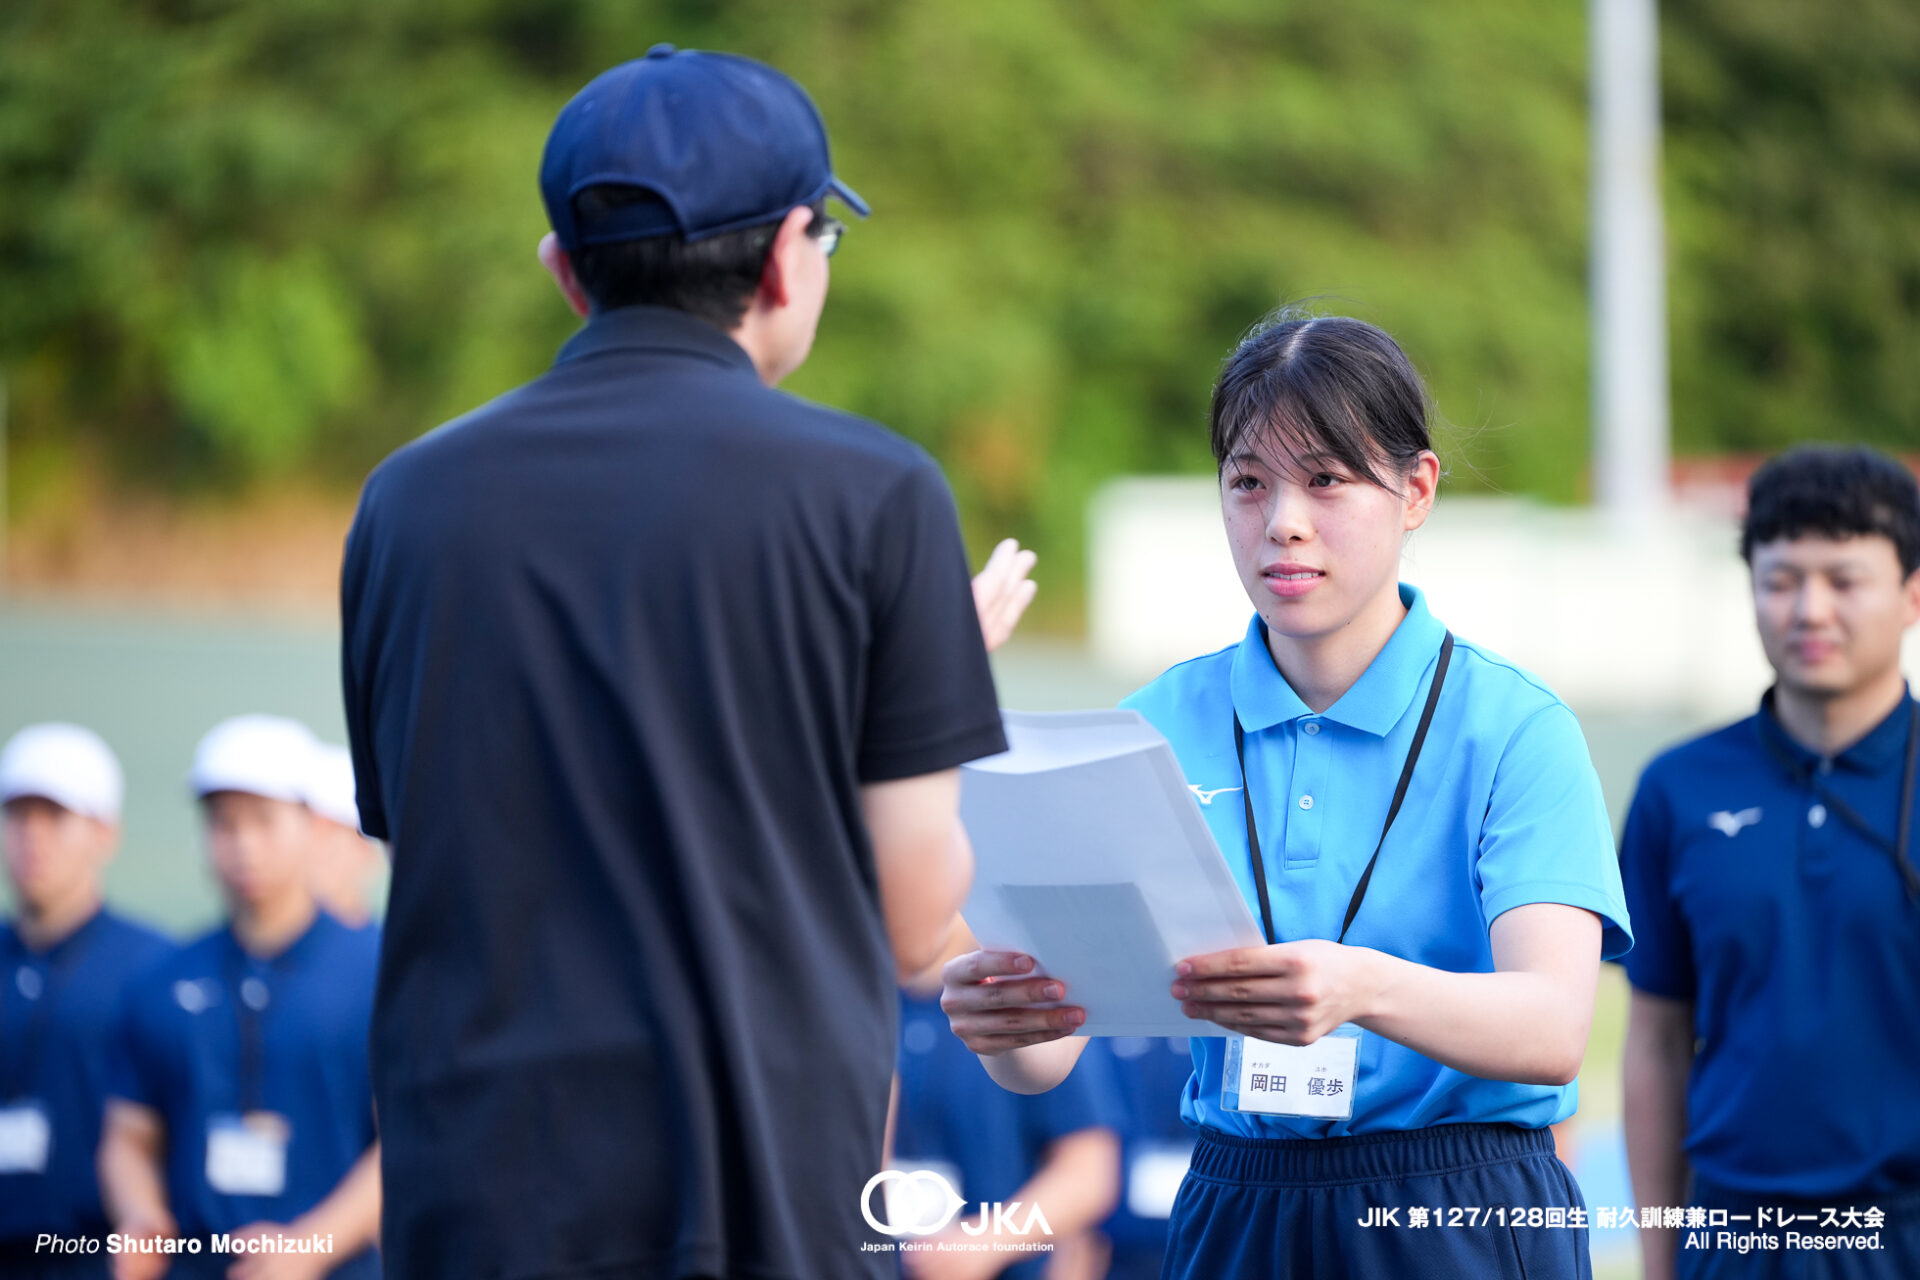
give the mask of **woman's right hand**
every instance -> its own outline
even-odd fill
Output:
[[[1057,978],[1031,976],[1035,967],[1032,957],[1016,952],[976,950],[951,959],[943,968],[941,1005],[955,1034],[975,1054],[994,1055],[1071,1036],[1087,1018],[1083,1007],[1053,1004],[1065,996],[1064,984]]]

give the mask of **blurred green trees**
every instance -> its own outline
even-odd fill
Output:
[[[550,119],[591,74],[662,39],[765,57],[806,83],[830,122],[839,170],[878,211],[849,234],[817,351],[793,389],[879,419],[927,443],[946,463],[975,536],[1013,532],[1043,548],[1051,581],[1077,581],[1083,499],[1103,477],[1130,470],[1205,467],[1205,400],[1216,363],[1246,325],[1280,300],[1311,295],[1382,324],[1406,342],[1450,421],[1454,481],[1569,500],[1584,493],[1587,450],[1585,39],[1583,7],[1497,0],[1421,5],[1365,0],[1329,6],[1258,0],[988,0],[964,5],[915,0],[383,0],[10,0],[0,7],[0,367],[10,383],[16,449],[90,448],[134,483],[204,490],[317,473],[347,489],[392,446],[540,371],[572,324],[532,256],[544,223],[534,178]],[[1910,0],[1866,0],[1842,22],[1804,0],[1669,0],[1664,12],[1677,442],[1693,453],[1844,435],[1920,447],[1920,14]]]
[[[1773,449],[1809,438],[1860,440],[1910,453],[1920,451],[1920,6],[1909,0],[1862,0],[1840,21],[1820,5],[1789,0],[1688,0],[1668,4],[1664,27],[1667,182],[1674,260],[1672,304],[1676,447],[1691,452]]]

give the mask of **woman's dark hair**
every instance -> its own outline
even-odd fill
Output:
[[[1421,452],[1432,448],[1428,391],[1411,361],[1389,335],[1372,325],[1348,317],[1318,317],[1293,306],[1274,313],[1253,329],[1226,360],[1212,395],[1209,439],[1218,468],[1224,470],[1236,456],[1268,442],[1284,455],[1325,457],[1359,478],[1397,491],[1394,481],[1408,473]]]
[[[596,313],[634,305],[656,305],[680,310],[729,331],[738,324],[750,304],[780,223],[776,221],[688,242],[679,233],[580,247],[570,254],[573,270]],[[603,185],[585,188],[573,198],[576,225],[588,232],[616,208],[629,220],[632,206],[662,203],[645,188]],[[824,224],[824,200],[816,203],[810,233]],[[663,207],[660,220],[670,225],[673,215]]]
[[[1885,536],[1893,543],[1905,576],[1920,568],[1920,485],[1911,471],[1893,459],[1865,447],[1801,446],[1770,459],[1754,472],[1749,484],[1748,507],[1741,534],[1741,555],[1750,565],[1754,548],[1778,540],[1810,535],[1841,539],[1872,535]]]

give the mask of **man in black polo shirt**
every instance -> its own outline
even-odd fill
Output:
[[[840,227],[823,212],[827,195],[867,212],[832,172],[820,117],[797,84],[754,61],[661,47],[596,79],[560,113],[540,175],[553,230],[540,255],[586,324],[543,377],[400,450],[367,481],[343,565],[344,685],[364,831],[394,844],[394,873],[371,1049],[387,1191],[384,1244],[390,1274],[412,1277],[831,1277],[892,1274],[892,1258],[863,1251],[862,1186],[878,1170],[895,1031],[894,980],[939,954],[972,872],[957,814],[957,765],[1005,747],[951,498],[927,454],[884,429],[771,389],[807,356]]]

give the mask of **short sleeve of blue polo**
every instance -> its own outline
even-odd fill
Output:
[[[169,1055],[161,1018],[156,1017],[158,998],[157,992],[137,987],[130,991],[114,1031],[106,1081],[106,1095],[148,1107],[156,1107],[167,1091],[166,1080]]]
[[[1538,679],[1477,645],[1459,639],[1417,768],[1346,941],[1448,972],[1493,972],[1489,927],[1500,914],[1522,905],[1553,902],[1593,911],[1602,921],[1602,955],[1621,956],[1632,944],[1609,818],[1577,720]],[[1126,700],[1167,737],[1250,908],[1259,915],[1240,790],[1251,786],[1278,939],[1337,938],[1350,896],[1375,847],[1433,675],[1445,631],[1416,588],[1401,586],[1407,615],[1360,679],[1325,713],[1312,713],[1276,669],[1258,616],[1239,645],[1177,666]],[[1578,1087],[1520,1084],[1471,1077],[1371,1032],[1361,1038],[1353,1117],[1342,1121],[1249,1115],[1220,1106],[1225,1040],[1195,1026],[1194,1070],[1181,1107],[1187,1123],[1250,1137],[1307,1138],[1408,1130],[1461,1122],[1504,1122],[1540,1128],[1573,1114]],[[1244,728],[1247,777],[1241,775],[1233,744],[1235,716]]]
[[[1668,854],[1674,809],[1665,787],[1664,769],[1651,767],[1645,773],[1630,806],[1621,841],[1621,864],[1630,913],[1640,925],[1633,951],[1623,961],[1632,986],[1663,998],[1685,1001],[1693,999],[1695,984],[1690,932],[1676,898],[1667,891],[1670,873]]]

